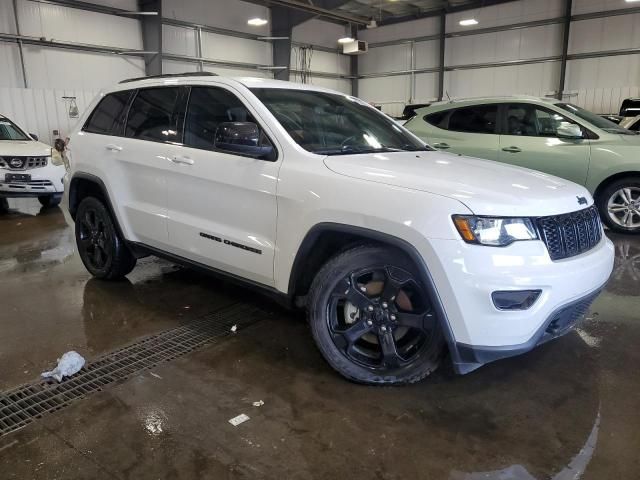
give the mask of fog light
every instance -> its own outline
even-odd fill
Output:
[[[541,290],[520,290],[516,291],[494,291],[491,296],[495,307],[499,310],[506,310],[510,311],[519,310],[526,310],[532,306],[541,294]]]

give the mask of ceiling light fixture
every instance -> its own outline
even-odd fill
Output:
[[[468,19],[462,20],[458,23],[462,26],[468,26],[477,25],[478,23],[478,21],[472,18],[473,19]]]
[[[349,43],[355,41],[355,39],[351,37],[347,36],[339,39],[338,40],[339,43],[344,44]]]
[[[269,22],[265,19],[259,18],[252,18],[247,21],[248,25],[255,26],[262,26],[268,23]]]

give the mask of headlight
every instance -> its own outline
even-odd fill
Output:
[[[453,220],[456,227],[463,239],[468,243],[479,244],[491,246],[505,246],[520,240],[533,240],[538,239],[538,235],[531,219],[527,218],[514,218],[510,217],[500,218],[454,215]]]

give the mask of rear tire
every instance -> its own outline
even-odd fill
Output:
[[[383,247],[362,245],[355,247],[337,255],[326,263],[314,279],[309,295],[308,318],[312,333],[319,350],[329,364],[343,376],[355,382],[376,385],[414,383],[423,379],[437,369],[445,349],[443,333],[427,292],[413,264],[399,251]]]
[[[136,259],[132,254],[123,240],[118,233],[113,219],[107,209],[101,201],[93,197],[87,197],[81,201],[76,213],[75,228],[76,242],[79,254],[87,270],[96,278],[107,280],[119,280],[132,271],[136,263]]]
[[[615,181],[605,187],[598,195],[596,202],[599,211],[603,222],[613,231],[623,233],[640,233],[640,177],[626,177]]]
[[[62,198],[62,194],[52,194],[50,195],[39,196],[38,199],[41,205],[46,208],[51,208],[59,205]]]

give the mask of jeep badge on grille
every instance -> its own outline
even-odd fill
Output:
[[[584,197],[578,196],[576,197],[579,205],[584,205],[588,204],[588,202],[586,198]]]

